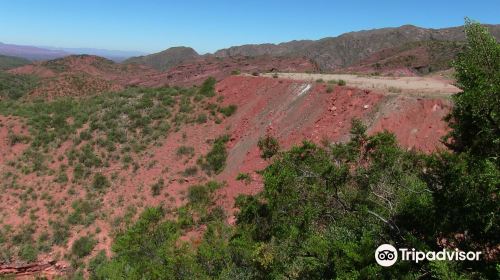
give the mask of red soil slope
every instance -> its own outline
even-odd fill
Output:
[[[326,85],[322,84],[281,79],[249,77],[229,77],[219,83],[216,88],[224,97],[225,104],[238,104],[238,113],[230,120],[231,134],[230,150],[227,167],[219,179],[228,181],[230,187],[226,188],[224,194],[228,199],[222,202],[228,210],[233,204],[233,198],[240,193],[254,193],[259,191],[262,185],[254,171],[265,167],[267,163],[260,158],[257,142],[259,137],[270,134],[278,138],[282,146],[287,147],[297,144],[306,139],[318,143],[324,140],[332,142],[346,141],[349,136],[351,118],[359,118],[370,125],[369,133],[387,130],[394,132],[402,146],[429,152],[441,147],[440,138],[447,132],[447,126],[442,120],[449,110],[450,104],[448,100],[410,97],[391,97],[375,92],[353,88],[336,86],[331,94],[326,92]],[[255,181],[249,185],[235,179],[239,172],[249,172]]]
[[[304,58],[248,57],[229,57],[225,58],[203,57],[195,59],[163,72],[158,71],[147,66],[132,64],[118,64],[102,57],[86,55],[77,55],[43,62],[39,62],[9,70],[10,73],[35,75],[41,79],[40,85],[31,92],[30,96],[45,96],[49,97],[68,96],[81,96],[105,92],[114,92],[122,90],[128,86],[137,86],[156,87],[168,85],[173,86],[191,86],[201,84],[206,78],[211,77],[221,80],[233,73],[246,73],[279,71],[294,72],[316,71],[316,67],[308,60]]]
[[[92,252],[91,257],[103,248],[109,252],[112,242],[113,220],[124,215],[128,206],[136,207],[139,214],[144,207],[157,205],[176,206],[184,204],[188,186],[211,179],[201,172],[193,176],[184,176],[181,172],[188,167],[195,166],[198,155],[206,154],[211,146],[210,141],[223,134],[230,134],[226,169],[214,179],[226,182],[225,188],[220,189],[218,203],[233,214],[234,198],[240,194],[256,193],[262,189],[262,180],[255,171],[265,167],[268,163],[260,158],[257,142],[259,138],[267,134],[277,137],[283,147],[287,148],[306,139],[319,143],[324,140],[335,142],[348,140],[351,119],[355,117],[370,125],[370,133],[386,129],[393,130],[403,146],[428,151],[440,147],[439,139],[446,131],[446,125],[440,120],[450,108],[447,100],[411,97],[389,96],[376,92],[348,87],[334,86],[333,91],[328,93],[326,84],[294,80],[244,76],[230,76],[217,83],[216,90],[219,96],[223,96],[223,105],[236,104],[238,108],[235,114],[218,124],[212,120],[202,124],[189,124],[171,133],[157,146],[152,147],[140,158],[135,159],[139,167],[135,173],[116,164],[104,168],[100,171],[109,178],[114,173],[118,180],[114,181],[108,192],[102,196],[101,214],[91,226],[78,225],[71,229],[71,236],[67,244],[39,257],[40,263],[52,262],[57,254],[64,255],[78,237],[93,234],[99,242]],[[39,193],[45,192],[57,202],[64,202],[63,208],[70,212],[72,202],[85,196],[84,188],[76,188],[76,194],[69,194],[70,186],[54,183],[55,175],[38,176],[30,174],[21,176],[16,182],[20,185],[33,188]],[[9,128],[18,134],[27,133],[18,119],[0,116],[0,152],[0,167],[2,172],[15,169],[6,164],[10,157],[18,155],[26,148],[25,144],[19,143],[9,147]],[[28,216],[19,216],[17,210],[21,205],[19,190],[13,189],[5,192],[0,198],[0,204],[3,208],[2,216],[4,223],[18,228],[29,220]],[[30,207],[39,209],[35,236],[48,229],[48,220],[58,218],[49,212],[40,199]],[[196,156],[180,159],[175,151],[182,145],[194,147]],[[166,185],[159,196],[153,196],[148,188],[160,178],[164,179]],[[235,179],[239,172],[248,172],[253,181],[247,184]],[[56,149],[53,159],[67,152],[70,148],[69,142]],[[50,266],[62,270],[69,265],[63,261]],[[51,163],[50,168],[57,171],[60,164],[65,164],[65,160]],[[198,238],[199,234],[193,233],[185,238]],[[70,182],[73,175],[68,172]]]

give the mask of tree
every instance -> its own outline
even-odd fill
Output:
[[[462,91],[453,97],[454,107],[447,119],[450,123],[452,130],[446,138],[450,143],[450,147],[459,152],[467,151],[476,156],[494,158],[499,165],[500,144],[500,45],[484,26],[466,19],[465,28],[467,43],[464,52],[459,54],[454,64],[458,86]]]

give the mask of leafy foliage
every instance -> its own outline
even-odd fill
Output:
[[[453,129],[447,138],[452,142],[451,147],[458,151],[468,151],[472,154],[482,157],[490,157],[500,164],[500,141],[498,135],[500,135],[500,43],[488,32],[487,28],[467,19],[465,27],[467,42],[464,52],[460,53],[454,64],[456,71],[457,85],[464,91],[453,96],[455,105],[448,119]]]
[[[265,159],[268,159],[275,155],[279,150],[279,143],[277,139],[271,136],[267,135],[264,137],[259,139],[258,144],[258,146],[261,151],[261,157]]]
[[[72,254],[80,258],[84,257],[90,254],[96,243],[96,242],[93,238],[85,236],[75,240],[71,248]]]

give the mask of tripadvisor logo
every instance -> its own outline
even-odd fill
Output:
[[[375,259],[378,264],[385,267],[389,267],[396,263],[399,257],[403,261],[412,261],[416,263],[426,260],[429,261],[433,261],[437,260],[442,261],[446,260],[451,261],[478,261],[482,252],[476,252],[470,251],[468,252],[456,250],[448,250],[444,249],[438,252],[432,251],[424,252],[413,249],[401,248],[397,249],[393,246],[389,244],[382,244],[375,250]]]

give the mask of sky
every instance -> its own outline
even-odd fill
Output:
[[[253,43],[278,43],[292,40],[313,39],[339,35],[346,32],[410,24],[430,28],[438,28],[462,25],[465,16],[483,23],[500,24],[500,0],[476,0],[472,1],[456,0],[411,1],[407,0],[369,1],[352,0],[348,1],[317,1],[313,0],[299,1],[258,0],[244,1],[205,1],[185,0],[181,1],[131,0],[0,0],[0,42],[25,45],[64,47],[85,47],[129,51],[134,50],[149,53],[160,51],[175,46],[190,46],[200,53],[212,52],[229,46]]]

